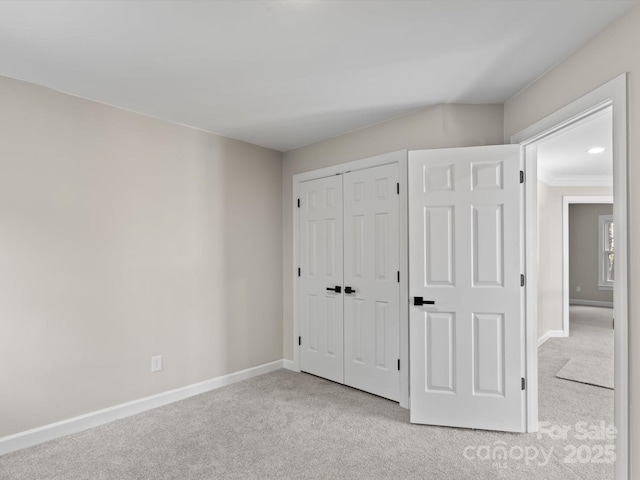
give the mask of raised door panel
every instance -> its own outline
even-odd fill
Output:
[[[475,395],[495,395],[504,396],[505,363],[504,365],[505,348],[504,327],[504,314],[473,313],[473,349],[474,353],[473,360],[473,391]]]
[[[425,207],[423,223],[424,249],[422,255],[424,255],[424,286],[446,286],[450,287],[455,285],[455,205]]]
[[[455,314],[451,312],[442,312],[436,313],[422,312],[422,320],[424,324],[424,342],[427,348],[426,361],[424,366],[425,376],[425,390],[434,391],[455,393],[455,373],[456,369],[455,340]]]
[[[504,215],[502,203],[492,205],[472,205],[472,242],[473,254],[472,263],[473,273],[472,277],[474,286],[493,286],[498,287],[503,285],[504,265]]]

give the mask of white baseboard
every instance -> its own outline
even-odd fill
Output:
[[[277,360],[268,363],[165,392],[100,410],[1,438],[0,439],[0,455],[32,446],[67,435],[79,432],[123,418],[162,406],[254,377],[268,373],[286,367],[287,360]]]
[[[291,360],[285,359],[283,361],[283,368],[293,371],[300,371],[295,368],[295,362]]]
[[[564,332],[561,330],[552,330],[548,331],[538,339],[538,347],[539,347],[545,343],[545,342],[551,338],[564,337],[565,337]]]
[[[574,299],[569,300],[570,305],[593,306],[598,307],[602,307],[613,308],[614,305],[613,302],[597,301],[588,300]]]

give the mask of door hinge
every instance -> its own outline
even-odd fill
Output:
[[[521,379],[521,390],[525,390],[526,388],[526,381],[524,377],[522,378]]]
[[[297,208],[300,208],[301,202],[299,198],[297,200]]]
[[[298,277],[302,276],[301,275],[301,268],[298,268]]]
[[[520,183],[524,183],[525,179],[525,172],[521,170],[519,173],[520,175]]]
[[[400,359],[398,359],[397,362],[397,368],[399,372],[400,369]]]
[[[397,282],[400,283],[400,273],[401,272],[397,271]]]
[[[525,275],[523,274],[522,273],[520,277],[521,283],[521,287],[525,286]]]
[[[401,193],[400,192],[400,186],[398,182],[397,184],[397,194]]]
[[[300,347],[301,343],[301,336],[299,336],[298,339],[298,344]]]

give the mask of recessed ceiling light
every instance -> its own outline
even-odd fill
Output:
[[[587,152],[587,153],[592,154],[599,154],[605,151],[605,148],[601,147],[591,147]]]

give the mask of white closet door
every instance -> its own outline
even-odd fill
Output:
[[[410,317],[410,340],[411,422],[417,423],[520,432],[525,430],[523,303],[524,289],[521,285],[523,243],[521,218],[520,148],[516,145],[417,151],[409,152],[410,294],[412,302]]]
[[[398,166],[394,164],[344,174],[344,258],[345,366],[345,384],[384,397],[395,400],[399,400],[399,286],[398,279],[399,257],[399,205],[396,187],[398,179]]]
[[[301,370],[338,382],[343,383],[343,297],[341,292],[343,283],[343,233],[342,176],[334,176],[326,178],[300,183],[300,230],[299,234],[300,256],[300,291],[301,347],[300,354]]]

